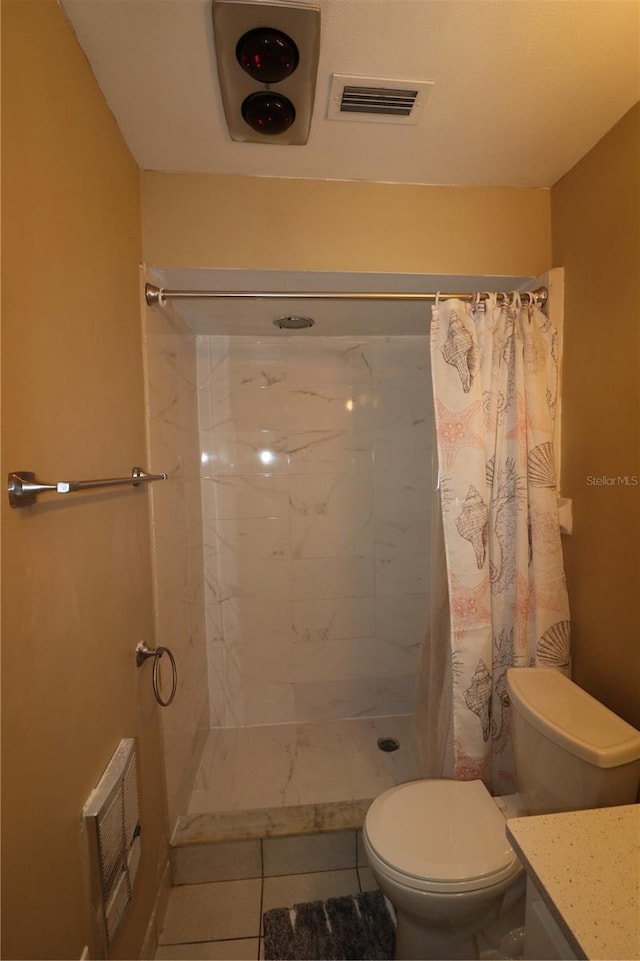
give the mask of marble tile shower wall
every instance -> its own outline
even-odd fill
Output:
[[[429,600],[432,405],[427,336],[349,338],[285,335],[280,338],[200,337],[197,342],[204,537],[205,590],[212,725],[245,726],[413,712],[419,648],[427,627]]]
[[[170,709],[160,712],[163,728],[166,778],[170,817],[172,821],[187,809],[210,721],[207,676],[207,645],[204,607],[202,519],[197,398],[196,340],[168,307],[164,311],[146,310],[146,333],[147,403],[149,462],[154,470],[168,472],[168,481],[150,486],[152,521],[156,627],[155,646],[167,646],[174,652],[178,666],[178,691]],[[151,684],[151,664],[142,668]],[[163,679],[169,692],[168,680],[163,671]]]

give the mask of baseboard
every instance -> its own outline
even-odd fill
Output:
[[[169,858],[167,857],[162,874],[145,934],[140,954],[139,961],[149,961],[155,957],[158,943],[158,932],[162,925],[167,906],[168,899],[171,887],[171,871]]]

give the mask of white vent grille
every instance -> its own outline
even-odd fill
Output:
[[[345,112],[398,115],[403,116],[409,116],[415,104],[418,93],[418,90],[401,90],[391,88],[344,85],[340,108],[341,112]]]
[[[91,900],[96,924],[96,945],[101,958],[108,957],[117,936],[133,894],[133,888],[140,861],[140,828],[139,824],[135,743],[133,739],[124,739],[120,743],[99,783],[90,796],[83,811],[83,822],[86,838]]]
[[[333,74],[327,119],[385,123],[416,124],[434,82],[416,81],[386,80],[378,78],[351,77],[343,75]]]

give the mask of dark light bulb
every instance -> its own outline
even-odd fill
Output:
[[[249,95],[242,104],[242,115],[246,123],[259,133],[270,135],[276,135],[285,132],[295,120],[295,108],[289,99],[279,93],[257,92]]]
[[[296,45],[290,37],[276,29],[263,27],[250,30],[241,37],[236,46],[236,58],[243,69],[255,80],[267,84],[280,82],[294,72],[299,62],[299,53]]]

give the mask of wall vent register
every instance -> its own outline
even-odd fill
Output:
[[[108,959],[132,898],[135,880],[140,862],[141,850],[135,743],[133,739],[122,739],[98,784],[89,797],[83,810],[82,820],[85,839],[90,896],[96,939],[96,957]]]

